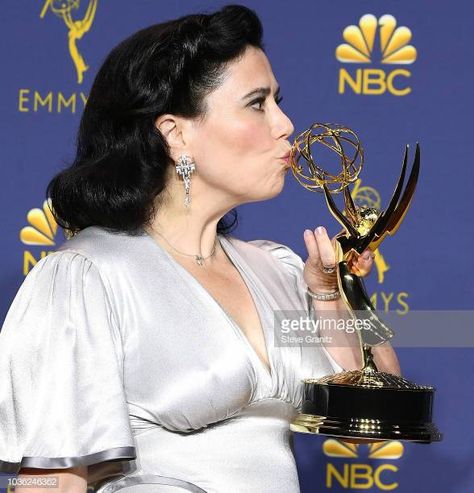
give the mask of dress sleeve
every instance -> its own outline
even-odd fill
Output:
[[[303,271],[305,263],[300,256],[291,249],[285,245],[268,240],[251,240],[249,243],[269,252],[276,258],[285,270],[287,274],[293,278],[294,285],[302,304],[310,317],[315,317],[315,312],[311,299],[307,293],[307,286],[304,280]],[[344,370],[333,358],[324,346],[320,345],[321,349],[326,356],[335,372],[340,372]]]
[[[0,471],[14,473],[25,467],[48,469],[91,465],[111,461],[136,459],[124,390],[122,341],[106,288],[96,266],[84,256],[70,251],[60,251],[51,254],[37,263],[23,282],[9,310],[0,335]]]

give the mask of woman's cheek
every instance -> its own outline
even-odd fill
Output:
[[[230,140],[234,146],[241,150],[245,150],[257,152],[261,152],[271,147],[271,134],[265,120],[264,116],[255,110],[250,110],[244,116],[236,117],[230,121],[230,125],[226,126],[226,138]]]

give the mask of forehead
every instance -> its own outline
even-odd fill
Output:
[[[222,95],[241,97],[257,87],[268,87],[274,92],[277,88],[277,82],[273,73],[269,60],[263,51],[257,48],[252,47],[248,47],[242,56],[235,60],[229,63],[224,74],[223,82],[215,92],[219,92]]]

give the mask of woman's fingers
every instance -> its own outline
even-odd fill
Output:
[[[327,274],[322,267],[334,268],[336,264],[336,255],[334,246],[328,235],[326,230],[323,226],[319,226],[313,231],[309,230],[305,230],[304,235],[304,239],[308,253],[308,262],[313,269],[324,272],[326,276]],[[354,254],[349,262],[350,271],[360,277],[365,276],[371,271],[374,262],[375,254],[369,249],[367,249],[360,255],[354,252]]]
[[[357,256],[353,258],[351,265],[351,271],[359,276],[364,276],[368,274],[371,270],[374,262],[375,255],[370,249],[366,249],[362,254]]]
[[[304,279],[309,288],[316,293],[333,293],[337,286],[337,276],[335,268],[330,272],[324,271],[323,266],[334,268],[335,264],[335,256],[333,246],[324,228],[320,227],[315,230],[305,230],[304,235],[304,239],[308,252],[308,258],[305,264],[304,273]]]
[[[330,268],[334,267],[336,262],[335,253],[334,248],[325,228],[323,226],[319,226],[319,227],[315,229],[315,236],[321,262],[322,266]]]
[[[320,260],[318,246],[314,235],[312,231],[308,229],[304,231],[304,239],[305,243],[308,253],[309,260],[312,267],[316,268],[320,264]]]

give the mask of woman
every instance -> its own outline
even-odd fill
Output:
[[[145,29],[128,38],[112,51],[97,74],[82,118],[75,163],[52,180],[48,190],[58,223],[76,234],[57,251],[39,262],[26,278],[8,314],[0,339],[2,348],[0,405],[0,470],[60,477],[59,491],[84,492],[88,483],[97,485],[100,492],[131,491],[174,491],[289,493],[300,491],[290,440],[289,424],[302,404],[301,379],[360,366],[356,349],[349,347],[277,347],[273,340],[273,311],[285,309],[306,313],[328,309],[344,312],[334,274],[327,272],[335,265],[334,249],[323,227],[303,233],[308,255],[306,263],[287,247],[268,241],[243,242],[229,235],[225,215],[240,204],[274,198],[282,189],[288,166],[289,139],[294,126],[279,107],[279,89],[261,44],[262,29],[258,18],[246,7],[230,6],[210,15],[193,15]],[[398,374],[398,362],[389,345],[374,350],[379,368]],[[367,251],[351,268],[368,272],[373,259]]]

